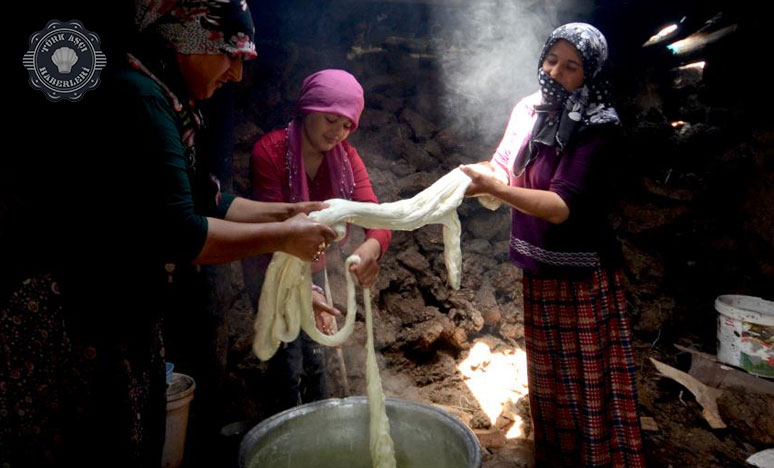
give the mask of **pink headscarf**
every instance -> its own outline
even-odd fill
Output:
[[[356,129],[364,106],[363,89],[354,76],[344,70],[326,69],[310,75],[303,82],[295,108],[299,116],[290,123],[287,130],[288,150],[286,157],[290,191],[290,202],[309,201],[309,191],[301,148],[302,126],[302,115],[312,112],[333,113],[347,118],[353,123],[352,132]],[[351,165],[344,146],[340,143],[325,153],[324,157],[328,167],[328,173],[336,198],[350,199],[354,186],[354,178]]]

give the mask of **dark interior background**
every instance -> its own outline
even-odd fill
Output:
[[[396,176],[422,182],[417,173],[441,174],[460,163],[488,159],[498,142],[514,102],[531,90],[539,49],[528,47],[562,23],[579,20],[593,23],[605,34],[610,45],[610,73],[625,131],[610,186],[613,203],[611,218],[626,259],[630,301],[637,339],[668,344],[687,338],[708,353],[715,353],[715,297],[721,294],[747,294],[773,299],[774,286],[774,165],[767,18],[761,2],[693,1],[531,0],[518,3],[519,12],[530,15],[532,27],[510,29],[486,16],[499,9],[512,11],[514,2],[326,0],[269,0],[250,3],[257,30],[258,59],[246,63],[244,83],[228,86],[203,106],[210,124],[200,140],[211,156],[209,169],[236,193],[247,193],[246,164],[251,146],[259,136],[288,122],[301,78],[321,68],[345,68],[356,74],[366,89],[366,125],[352,137],[367,163],[386,171],[385,161],[401,168]],[[40,269],[60,266],[74,244],[91,235],[104,251],[106,272],[131,260],[122,256],[127,239],[104,239],[94,218],[111,209],[111,172],[121,170],[121,162],[111,160],[110,146],[121,144],[98,139],[101,122],[93,104],[105,98],[109,83],[87,94],[81,102],[51,102],[27,84],[27,71],[20,66],[29,35],[53,19],[78,19],[101,37],[109,68],[119,62],[129,31],[130,8],[118,2],[42,2],[10,14],[14,34],[8,34],[11,79],[6,89],[8,128],[0,169],[0,244],[3,293],[13,280]],[[246,358],[244,331],[228,321],[234,307],[251,308],[243,299],[245,286],[227,266],[184,271],[169,298],[168,353],[181,370],[197,376],[199,416],[211,428],[235,419],[260,416],[260,404],[248,411],[235,408],[245,392],[253,402],[260,399],[252,374],[231,369],[237,356],[242,369],[259,366]],[[449,72],[480,59],[481,47],[450,57],[446,52],[482,39],[480,31],[462,27],[465,18],[477,18],[492,31],[485,37],[496,47],[511,47],[518,61],[497,64],[489,85],[449,89]],[[707,25],[710,31],[736,24],[738,30],[690,55],[676,56],[661,45],[645,48],[641,45],[664,25],[682,20],[677,40]],[[700,60],[706,61],[702,79],[678,84],[676,67]],[[421,136],[405,112],[408,107],[434,125]],[[475,206],[461,210],[463,225],[484,212]],[[407,196],[407,187],[377,194]],[[388,134],[393,130],[411,145],[396,142]],[[382,52],[353,54],[353,50],[375,48]],[[385,285],[381,294],[386,298],[395,286]],[[429,149],[433,140],[442,151]],[[497,238],[488,244],[497,251]],[[413,130],[403,138],[401,129]]]

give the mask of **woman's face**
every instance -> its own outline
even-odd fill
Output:
[[[561,39],[554,44],[549,51],[544,60],[542,66],[543,71],[564,87],[569,93],[583,85],[584,75],[582,61],[581,57],[577,49],[568,41]]]
[[[242,80],[242,60],[237,57],[233,57],[227,54],[177,54],[177,61],[188,91],[192,98],[199,101],[211,98],[215,91],[229,81],[238,82]]]
[[[329,150],[346,139],[352,131],[353,125],[351,121],[347,118],[336,114],[320,112],[312,112],[305,115],[303,119],[303,123],[304,131],[308,141],[316,151],[325,152]]]

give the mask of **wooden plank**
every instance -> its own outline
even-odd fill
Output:
[[[654,418],[645,416],[640,417],[640,422],[642,430],[649,432],[659,432],[659,428]]]
[[[690,353],[692,357],[691,367],[688,373],[695,378],[706,385],[714,388],[723,389],[731,387],[741,387],[753,393],[774,394],[774,382],[764,378],[755,376],[722,363],[717,360],[715,356],[685,347],[679,345],[675,345],[679,350]]]
[[[697,401],[703,408],[702,415],[713,429],[718,429],[727,427],[721,418],[717,406],[717,398],[721,395],[722,391],[718,389],[710,387],[704,384],[697,379],[686,373],[658,361],[652,358],[649,358],[661,374],[667,377],[671,378],[687,388],[695,397]]]

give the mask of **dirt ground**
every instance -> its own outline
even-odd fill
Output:
[[[638,388],[641,416],[653,418],[658,426],[657,430],[643,431],[648,466],[670,468],[750,467],[744,460],[753,453],[768,448],[751,442],[733,428],[712,430],[702,416],[702,409],[691,393],[679,384],[660,375],[647,358],[651,357],[676,367],[685,366],[686,357],[669,343],[649,343],[635,338],[635,355],[638,366]],[[505,435],[513,423],[501,415],[495,424],[491,424],[480,403],[467,384],[468,379],[460,370],[461,365],[472,351],[468,350],[458,352],[452,349],[439,349],[423,354],[408,355],[398,351],[384,352],[379,357],[383,387],[387,395],[435,404],[456,415],[480,436],[482,442],[483,468],[526,468],[534,466],[533,460],[528,398],[524,397],[515,402],[506,403],[504,413],[519,416],[523,422],[521,434],[508,440]],[[352,394],[363,394],[365,383],[359,364],[364,357],[362,345],[364,332],[361,327],[343,350]],[[479,336],[471,339],[472,343],[485,343],[493,354],[506,350],[523,349],[523,343],[510,343],[484,330]],[[338,362],[331,358],[329,365],[334,392],[340,395]]]

